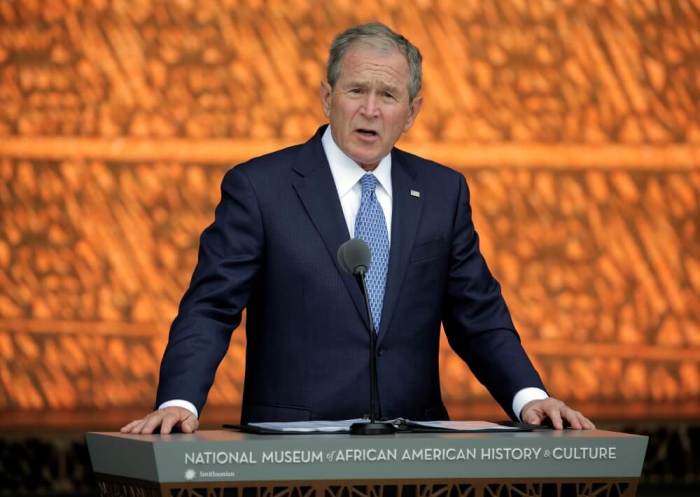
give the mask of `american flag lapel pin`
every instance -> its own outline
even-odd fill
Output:
[[[410,195],[417,198],[420,198],[420,192],[416,190],[410,190]]]

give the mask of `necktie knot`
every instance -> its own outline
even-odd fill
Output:
[[[377,179],[374,174],[365,173],[360,180],[362,190],[362,194],[371,193],[375,191],[377,183]]]

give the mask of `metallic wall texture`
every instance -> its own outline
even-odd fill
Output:
[[[421,116],[399,146],[462,170],[471,184],[475,220],[487,259],[501,283],[523,340],[552,393],[585,408],[595,417],[700,417],[700,0],[639,1],[459,0],[450,1],[340,0],[327,1],[187,0],[0,0],[0,413],[40,413],[46,420],[59,411],[103,412],[117,408],[148,409],[152,405],[159,362],[169,327],[195,262],[199,233],[211,220],[221,178],[229,167],[250,157],[307,139],[324,120],[317,95],[332,35],[354,23],[378,18],[410,38],[424,52],[425,100]],[[496,406],[444,343],[441,360],[445,399],[454,416],[499,415]],[[241,398],[244,333],[237,331],[208,403],[235,414]]]

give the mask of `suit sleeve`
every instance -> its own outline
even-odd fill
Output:
[[[449,275],[443,312],[443,322],[448,341],[457,354],[465,361],[477,378],[513,419],[518,419],[512,409],[513,396],[522,388],[533,387],[544,389],[541,379],[523,349],[497,282],[490,272],[484,259],[480,252],[478,236],[473,226],[468,188],[464,179],[460,174],[458,198],[450,250]]]
[[[262,219],[254,191],[241,166],[228,171],[222,182],[220,202],[215,210],[215,221],[201,234],[198,260],[190,285],[180,304],[178,315],[171,326],[168,343],[162,360],[156,405],[172,399],[182,399],[192,402],[201,413],[218,366],[228,348],[232,332],[240,324],[242,311],[246,306],[263,257],[264,235]]]

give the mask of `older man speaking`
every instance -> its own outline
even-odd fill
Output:
[[[131,433],[170,432],[174,427],[186,432],[195,431],[218,365],[246,308],[247,352],[241,422],[353,419],[367,413],[369,381],[368,327],[375,323],[378,405],[381,417],[423,420],[449,418],[441,398],[438,362],[441,323],[451,346],[512,418],[538,424],[548,420],[559,430],[566,421],[575,429],[594,428],[588,418],[548,395],[521,344],[498,285],[483,259],[472,220],[467,183],[460,173],[393,147],[399,138],[411,127],[421,108],[421,54],[407,39],[379,23],[368,23],[340,32],[331,46],[326,79],[320,86],[320,101],[328,121],[308,142],[251,160],[230,170],[224,177],[214,223],[202,233],[197,266],[171,329],[162,363],[155,411],[121,429]],[[367,278],[369,317],[357,282],[340,268],[335,255],[340,245],[352,237],[365,239],[373,253]]]

